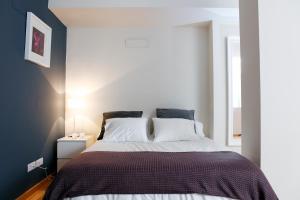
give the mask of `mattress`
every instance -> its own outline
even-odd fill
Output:
[[[153,141],[145,142],[129,142],[117,143],[98,141],[92,146],[85,150],[85,152],[104,151],[114,151],[118,152],[122,151],[126,152],[141,151],[171,152],[199,152],[203,151],[206,152],[217,151],[221,150],[218,146],[214,144],[212,140],[200,136],[197,140],[193,141],[187,141],[165,142],[151,142]],[[231,200],[228,198],[198,194],[132,194],[128,195],[112,194],[104,195],[91,195],[83,196],[72,198],[64,198],[67,200]]]

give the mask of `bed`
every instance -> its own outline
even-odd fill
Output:
[[[221,149],[214,144],[212,140],[200,136],[198,140],[192,141],[163,142],[156,143],[152,142],[144,143],[146,142],[133,142],[111,143],[106,142],[98,141],[84,152],[81,156],[86,153],[97,152],[162,152],[209,152],[207,153],[216,152],[220,152]],[[157,200],[220,200],[228,200],[232,198],[202,194],[192,193],[186,194],[107,194],[89,195],[85,195],[73,197],[64,197],[64,199],[69,200],[148,200],[152,199]],[[60,199],[56,196],[52,196],[55,192],[55,188],[60,186],[56,181],[49,187],[51,187],[47,192],[45,199]],[[69,166],[74,163],[69,163],[59,172],[58,177],[63,176]],[[267,191],[267,193],[271,193],[270,198],[266,197],[262,199],[277,199],[275,192],[273,196],[272,189],[271,191]],[[264,190],[269,190],[272,188],[265,182]],[[76,162],[77,157],[73,160]]]
[[[149,135],[148,126],[149,119],[143,118],[115,118],[107,120],[100,140],[69,162],[61,169],[48,189],[44,198],[46,200],[56,200],[60,199],[73,200],[199,200],[227,200],[231,199],[252,200],[274,200],[278,199],[268,181],[260,169],[254,164],[239,154],[221,149],[212,141],[199,132],[199,128],[193,119],[165,118],[166,119],[152,118],[154,128],[153,135]],[[193,113],[189,115],[190,111],[185,111],[184,117],[193,117]],[[171,114],[177,117],[178,110],[172,110]],[[135,112],[135,117],[142,114]],[[167,112],[163,110],[163,115]]]
[[[138,151],[143,152],[147,151],[162,152],[178,152],[201,151],[213,151],[219,148],[208,138],[203,138],[198,141],[190,141],[170,142],[166,142],[156,143],[150,142],[146,143],[142,142],[135,142],[113,143],[107,143],[99,141],[85,151],[86,152],[104,151],[125,152],[129,152]],[[107,194],[105,195],[92,195],[84,196],[73,198],[66,198],[66,200],[151,200],[200,200],[228,200],[229,198],[218,197],[214,197],[206,195],[194,194],[128,194],[124,195],[120,194]]]

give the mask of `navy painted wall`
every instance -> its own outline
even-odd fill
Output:
[[[44,178],[45,174],[43,170],[37,169],[27,174],[27,164],[43,156],[45,165],[49,168],[49,173],[54,172],[56,167],[56,139],[64,135],[65,66],[66,52],[66,28],[48,9],[48,0],[1,0],[0,3],[0,135],[0,199],[14,199],[26,190]],[[30,11],[52,27],[52,44],[51,69],[44,68],[30,62],[24,60],[24,53],[26,22],[25,11]]]

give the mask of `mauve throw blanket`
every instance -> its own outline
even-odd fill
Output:
[[[255,165],[245,158],[238,154],[233,152],[182,152],[178,153],[172,152],[86,152],[75,158],[65,165],[60,171],[46,193],[44,200],[55,200],[62,199],[66,197],[74,197],[88,195],[113,194],[181,194],[194,193],[232,198],[243,200],[277,200],[277,197],[261,170]]]

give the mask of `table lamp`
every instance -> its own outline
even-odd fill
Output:
[[[78,132],[77,134],[76,127],[76,116],[77,112],[85,107],[85,101],[84,103],[83,99],[79,98],[70,98],[69,100],[68,98],[67,105],[70,110],[72,110],[73,116],[73,131],[72,136],[75,136],[75,134],[78,138],[79,134]],[[80,134],[81,136],[81,133]]]

